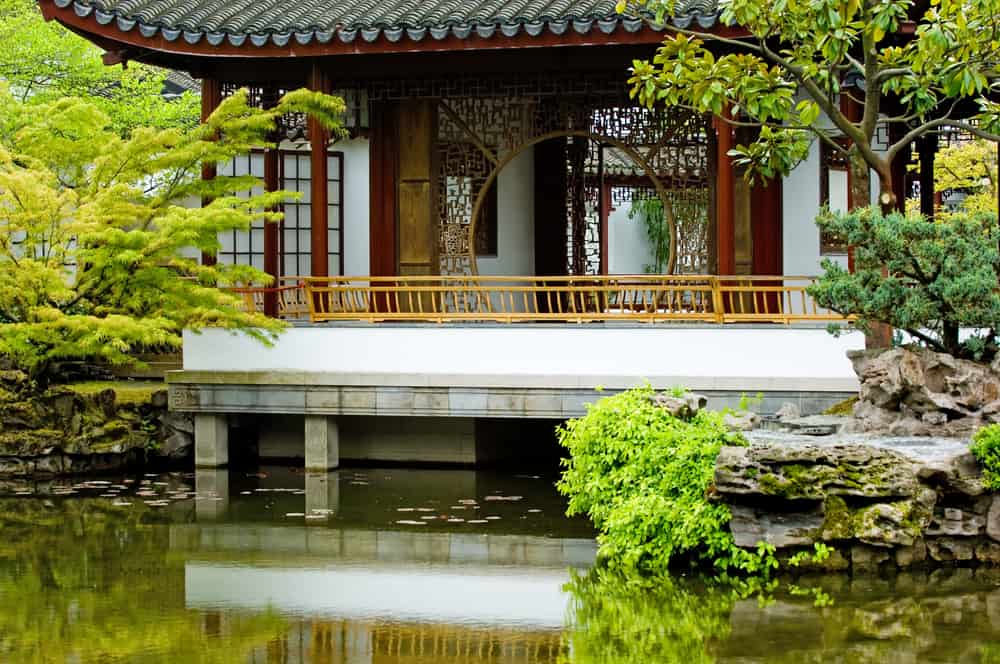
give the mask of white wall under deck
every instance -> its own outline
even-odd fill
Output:
[[[250,338],[218,330],[184,334],[184,370],[202,372],[287,372],[333,374],[353,380],[368,380],[374,375],[387,384],[406,385],[460,384],[519,387],[628,388],[649,380],[654,386],[666,388],[678,385],[700,390],[790,391],[854,391],[859,386],[845,351],[864,347],[863,335],[852,333],[835,338],[822,329],[705,327],[595,327],[576,325],[473,326],[361,325],[290,328],[270,348]]]

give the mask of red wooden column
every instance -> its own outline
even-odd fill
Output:
[[[715,199],[716,221],[716,246],[717,252],[716,265],[717,273],[721,275],[731,275],[735,273],[735,178],[732,158],[728,154],[733,147],[734,141],[732,126],[717,116],[713,121],[717,136],[716,141],[716,156],[715,161],[717,168]]]
[[[279,264],[279,247],[280,227],[279,223],[265,223],[264,227],[263,250],[263,267],[265,272],[273,278],[272,289],[280,285],[278,279],[280,275]],[[279,151],[277,143],[281,138],[275,133],[269,140],[274,145],[264,150],[264,187],[266,192],[274,192],[280,190],[279,173]],[[274,290],[264,294],[264,314],[273,317],[277,317],[279,312],[277,294]],[[265,108],[273,108],[277,103],[277,90],[269,87],[264,93],[263,104]],[[270,211],[281,211],[277,208]]]
[[[311,277],[329,277],[328,206],[328,158],[327,153],[330,136],[328,132],[315,117],[309,117],[308,124],[311,152]],[[318,63],[314,61],[307,85],[311,90],[330,94],[330,81]]]
[[[218,79],[206,77],[202,80],[201,93],[201,121],[203,124],[220,104],[222,100],[221,84]],[[217,174],[216,164],[202,164],[201,178],[207,181],[214,180]],[[202,265],[214,265],[217,260],[216,254],[202,252]],[[210,198],[204,197],[201,203],[203,207],[211,202]]]

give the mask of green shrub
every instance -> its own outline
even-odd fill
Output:
[[[992,424],[982,428],[974,435],[971,447],[971,452],[983,467],[984,484],[989,488],[995,490],[1000,490],[1000,425]]]
[[[957,213],[930,220],[919,215],[883,214],[877,209],[867,208],[844,214],[826,214],[816,220],[821,229],[842,237],[855,248],[854,269],[850,271],[830,259],[823,262],[824,275],[808,290],[819,305],[842,314],[856,317],[855,325],[865,331],[875,323],[884,323],[907,333],[925,347],[959,357],[988,361],[997,354],[997,322],[1000,318],[1000,292],[997,288],[1000,266],[999,233],[996,214],[970,215]],[[970,328],[978,331],[967,338],[959,336],[961,328]]]
[[[702,410],[689,420],[678,419],[654,402],[656,393],[648,386],[605,398],[590,407],[584,417],[567,422],[559,431],[560,442],[570,453],[558,490],[569,498],[568,515],[587,514],[599,531],[601,559],[612,568],[658,574],[681,560],[712,564],[721,572],[735,566],[749,573],[759,572],[764,558],[737,548],[727,526],[732,516],[727,506],[711,498],[715,461],[723,445],[747,445],[744,437],[725,428],[721,414]]]

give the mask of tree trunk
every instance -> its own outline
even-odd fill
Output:
[[[848,204],[851,211],[871,206],[871,168],[856,149],[851,151],[849,162],[849,195]],[[879,349],[890,348],[892,344],[892,327],[882,323],[874,323],[866,334],[866,349]],[[891,202],[891,206],[895,206],[895,196],[893,195],[891,178],[880,175],[879,180],[880,201],[883,212],[887,212],[887,208],[884,202],[888,191],[888,198]],[[849,247],[849,269],[853,272],[854,258],[854,247]]]
[[[945,321],[942,326],[942,341],[947,353],[955,357],[961,356],[963,350],[961,346],[959,335],[959,326],[957,323]]]

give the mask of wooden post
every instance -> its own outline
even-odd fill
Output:
[[[280,285],[278,279],[280,275],[279,264],[279,241],[280,229],[278,223],[265,222],[263,236],[263,271],[272,277],[272,289]],[[281,139],[278,135],[274,133],[268,140],[276,145],[265,149],[263,157],[264,163],[264,188],[266,192],[274,192],[280,190],[279,173],[279,151],[276,143]],[[279,313],[277,292],[269,291],[264,294],[264,314],[271,317],[277,317]],[[264,90],[262,105],[265,109],[273,108],[277,103],[277,89],[270,87]],[[271,208],[271,212],[280,211],[280,208]]]
[[[716,222],[716,245],[717,251],[716,266],[719,275],[731,275],[735,273],[735,182],[732,159],[728,153],[733,147],[733,134],[731,126],[721,118],[717,117],[712,121],[716,131],[716,155],[715,162],[717,170],[715,198]]]
[[[222,101],[221,84],[219,79],[207,77],[202,80],[201,93],[201,122],[205,123]],[[203,164],[201,178],[207,181],[214,180],[217,174],[216,164]],[[214,265],[217,261],[216,255],[208,252],[202,252],[202,265]],[[204,196],[201,202],[203,207],[211,203],[211,198]]]
[[[607,275],[609,271],[609,259],[608,254],[611,187],[606,180],[604,170],[604,144],[599,144],[598,172],[599,202],[599,223],[600,247],[599,270],[601,275]]]
[[[311,154],[311,277],[329,277],[328,206],[328,151],[329,133],[315,117],[309,117],[308,124]],[[314,61],[308,83],[311,90],[326,93],[330,93],[330,81],[322,70],[318,62]]]

